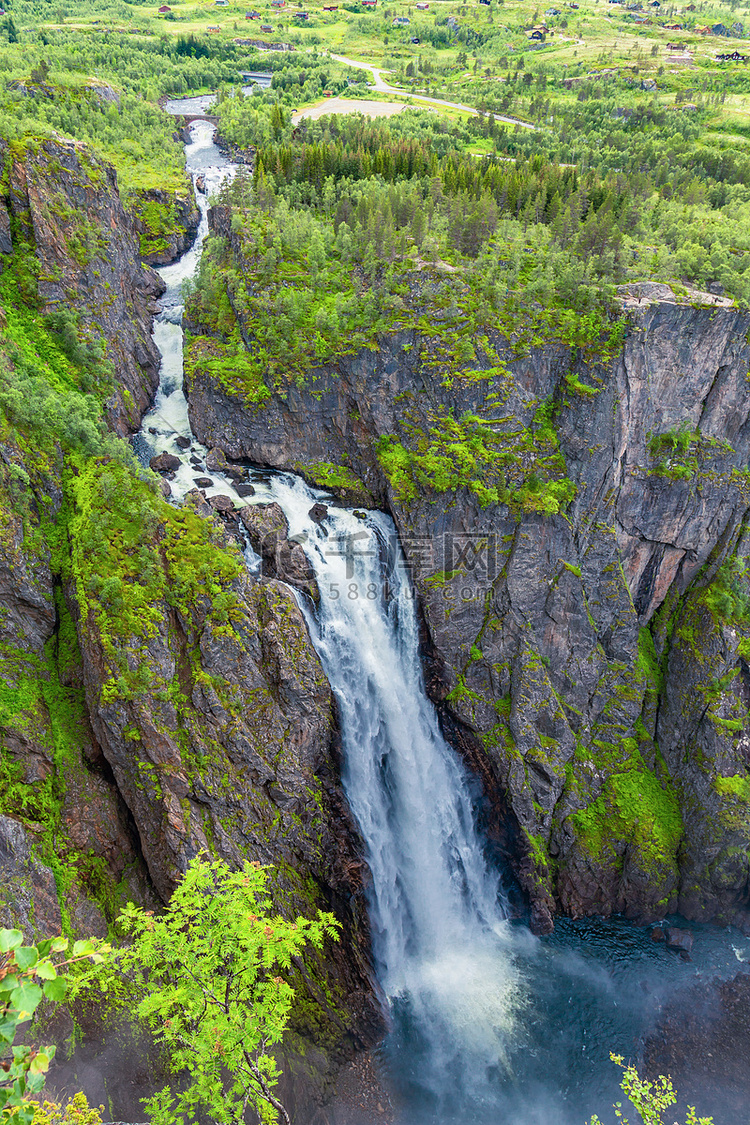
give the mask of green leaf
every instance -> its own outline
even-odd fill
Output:
[[[61,977],[47,980],[43,987],[43,991],[46,998],[54,1002],[59,1003],[64,999],[67,989],[67,983],[65,979]]]
[[[69,943],[67,938],[61,936],[52,940],[51,947],[51,952],[63,952],[67,951]]]
[[[44,1074],[48,1070],[50,1062],[50,1055],[41,1051],[34,1056],[29,1067],[30,1074]]]
[[[0,996],[9,994],[17,987],[20,982],[19,975],[12,973],[6,976],[0,983]]]
[[[88,956],[94,953],[96,949],[96,944],[89,939],[84,939],[74,942],[72,953],[74,957],[84,956]]]
[[[14,950],[14,955],[16,962],[21,970],[26,970],[34,966],[38,960],[38,953],[36,947],[32,946],[21,946]]]
[[[43,997],[42,989],[31,981],[23,981],[11,994],[11,1002],[18,1012],[18,1017],[19,1022],[32,1016]]]
[[[0,952],[7,952],[20,946],[23,940],[23,935],[20,930],[10,929],[2,929],[0,932]]]
[[[17,1029],[17,1020],[15,1017],[11,1019],[0,1019],[0,1039],[1,1039],[8,1043],[12,1043]]]
[[[57,975],[56,967],[47,959],[44,960],[39,962],[35,967],[35,975],[39,978],[45,980],[54,980]]]

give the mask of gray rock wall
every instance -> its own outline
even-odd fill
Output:
[[[500,334],[486,331],[506,370],[497,369],[476,338],[477,370],[441,380],[429,366],[431,342],[415,331],[383,338],[377,350],[346,357],[275,393],[266,405],[246,407],[197,369],[188,395],[195,434],[231,457],[301,471],[314,481],[319,461],[345,465],[395,518],[418,591],[438,673],[428,677],[435,700],[460,728],[462,746],[504,790],[524,842],[516,867],[532,899],[535,924],[545,929],[558,909],[574,915],[619,911],[645,921],[679,907],[691,917],[746,923],[750,831],[743,640],[747,632],[739,600],[717,610],[726,572],[715,575],[724,558],[745,553],[744,527],[750,495],[749,317],[721,299],[693,292],[679,298],[667,286],[639,286],[622,293],[627,336],[615,361],[605,364],[560,344],[532,348],[519,360]],[[434,447],[439,420],[475,413],[521,451],[510,471],[526,483],[545,461],[539,450],[539,408],[548,405],[575,498],[558,512],[533,511],[536,496],[483,506],[472,486],[437,492],[416,470],[410,495],[383,467],[382,441],[394,436],[414,454]],[[732,581],[747,589],[741,563]],[[699,619],[688,637],[685,623],[691,613]]]

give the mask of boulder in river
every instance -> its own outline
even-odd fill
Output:
[[[685,930],[671,926],[666,928],[666,938],[668,947],[674,949],[685,952],[689,954],[692,949],[694,939],[691,933]]]
[[[188,505],[199,515],[207,519],[212,514],[212,510],[207,502],[203,493],[197,489],[193,489],[186,493],[183,501]]]
[[[208,470],[212,472],[219,472],[226,473],[228,466],[226,457],[222,450],[214,448],[208,451],[206,458],[206,465]]]
[[[184,450],[189,448],[191,444],[191,439],[183,435],[178,435],[175,440],[178,447]]]
[[[181,463],[178,457],[165,451],[150,459],[149,465],[153,471],[161,473],[166,473],[174,471],[179,468]]]
[[[221,494],[208,497],[208,503],[216,510],[222,512],[231,512],[234,508],[233,502],[229,496]]]
[[[213,480],[209,477],[195,477],[194,482],[197,488],[201,489],[205,489],[209,488],[213,486]]]
[[[308,514],[310,519],[319,525],[328,515],[328,509],[326,505],[319,503],[315,503],[310,510]]]

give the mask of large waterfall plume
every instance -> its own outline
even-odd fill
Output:
[[[440,1103],[442,1091],[470,1087],[472,1101],[481,1096],[484,1081],[506,1067],[514,1015],[522,995],[498,873],[489,867],[475,825],[469,779],[462,762],[440,733],[436,711],[426,695],[420,663],[418,625],[413,589],[392,520],[381,512],[355,513],[331,506],[322,521],[308,514],[318,498],[299,478],[279,474],[257,490],[260,497],[278,502],[288,519],[290,536],[302,544],[315,574],[321,595],[317,608],[302,598],[313,640],[338,701],[343,749],[343,784],[362,835],[371,872],[370,907],[374,952],[380,979],[396,1020],[419,1040],[420,1081]]]

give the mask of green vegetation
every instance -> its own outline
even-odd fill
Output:
[[[750,588],[748,582],[748,559],[730,556],[721,566],[703,594],[703,599],[715,619],[739,626],[746,626],[750,621]]]
[[[59,937],[42,941],[35,945],[24,945],[21,931],[13,929],[0,929],[0,1079],[0,1119],[4,1125],[40,1125],[37,1117],[38,1107],[33,1098],[42,1090],[49,1065],[55,1054],[55,1046],[36,1047],[28,1044],[15,1045],[19,1027],[33,1018],[43,999],[57,1005],[64,999],[68,990],[67,975],[71,967],[85,960],[101,964],[111,948],[99,941],[80,940],[71,946],[67,938]],[[67,1120],[65,1125],[95,1125],[95,1122]]]
[[[477,496],[481,506],[503,503],[518,511],[554,514],[573,499],[576,487],[565,476],[565,463],[560,451],[549,408],[540,408],[535,417],[536,426],[531,430],[494,424],[473,414],[466,414],[456,420],[446,413],[436,419],[427,434],[412,432],[413,450],[392,439],[383,439],[378,450],[379,459],[400,499],[407,501],[416,497],[418,488],[441,493],[467,488]]]
[[[31,1125],[102,1125],[102,1114],[104,1107],[95,1108],[89,1106],[86,1097],[82,1092],[78,1092],[64,1106],[60,1104],[46,1101],[36,1105]]]
[[[320,949],[327,938],[337,938],[335,916],[319,912],[313,921],[300,917],[289,923],[276,914],[266,890],[267,870],[256,864],[246,864],[239,872],[199,855],[190,863],[165,912],[157,917],[132,905],[121,914],[121,923],[131,941],[112,956],[106,973],[125,976],[139,1017],[152,1029],[158,1042],[168,1049],[172,1070],[189,1076],[187,1083],[165,1088],[145,1103],[153,1125],[178,1125],[202,1109],[215,1121],[242,1124],[250,1107],[266,1125],[291,1119],[274,1091],[280,1072],[271,1051],[282,1039],[295,993],[286,979],[293,961],[308,946]]]
[[[625,1064],[621,1056],[610,1054],[611,1060],[623,1069],[621,1088],[628,1099],[643,1125],[663,1125],[663,1114],[678,1101],[669,1077],[662,1075],[653,1081],[641,1077],[633,1064]],[[688,1107],[686,1125],[713,1125],[713,1118],[705,1117],[698,1117],[694,1107]],[[629,1125],[628,1118],[624,1116],[622,1103],[618,1102],[614,1106],[616,1118],[624,1125]],[[596,1115],[591,1118],[589,1125],[603,1125]]]
[[[728,797],[735,798],[746,805],[750,805],[750,778],[743,775],[735,775],[727,777],[720,777],[716,778],[714,785],[717,792],[723,797]]]
[[[677,851],[682,835],[682,821],[678,802],[672,790],[647,768],[636,749],[627,769],[608,773],[601,795],[589,807],[574,814],[571,819],[577,835],[586,851],[596,860],[617,862],[616,848],[626,841],[656,884],[675,866]]]

